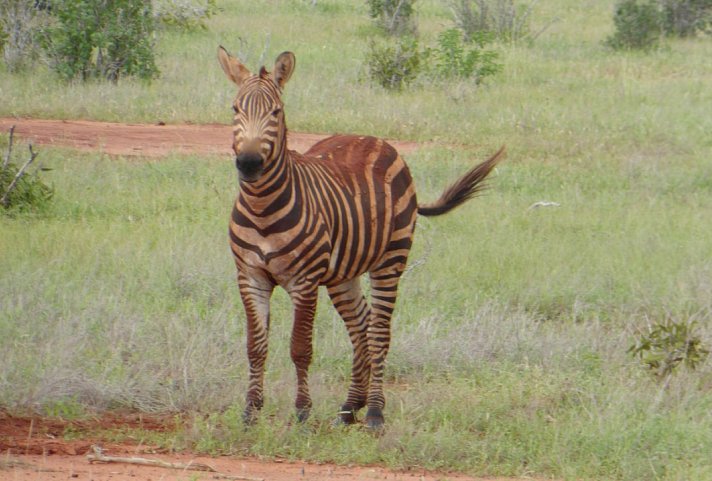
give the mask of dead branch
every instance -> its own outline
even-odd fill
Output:
[[[253,478],[236,475],[233,475],[221,473],[216,473],[212,475],[213,480],[214,479],[236,480],[259,481],[265,481],[264,478]]]
[[[527,210],[532,210],[544,207],[560,207],[560,204],[556,202],[548,201],[538,201],[529,206]]]
[[[14,135],[15,125],[14,125],[10,127],[9,132],[9,142],[7,151],[6,156],[4,160],[2,168],[5,169],[9,163],[11,155],[13,144],[13,139]]]
[[[102,448],[98,446],[92,446],[94,453],[86,456],[90,463],[117,463],[158,467],[166,468],[170,469],[199,471],[216,473],[212,475],[214,479],[221,479],[251,481],[266,481],[262,478],[255,478],[219,473],[212,467],[206,464],[189,462],[190,463],[173,463],[164,461],[157,459],[153,459],[134,457],[122,457],[108,456],[104,454]]]
[[[32,144],[29,144],[30,157],[26,163],[20,168],[3,196],[0,200],[0,204],[7,206],[7,199],[10,194],[28,166],[34,161],[38,154],[34,152],[32,148]]]

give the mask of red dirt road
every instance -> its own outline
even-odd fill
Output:
[[[79,421],[30,417],[17,417],[0,412],[0,479],[4,481],[49,481],[66,480],[93,481],[131,481],[154,480],[175,481],[248,478],[252,480],[277,481],[380,481],[384,480],[401,481],[486,481],[482,478],[474,478],[452,473],[435,473],[416,468],[404,471],[394,471],[374,466],[342,466],[280,460],[263,460],[252,458],[201,456],[189,453],[168,453],[164,450],[144,444],[140,438],[129,438],[122,444],[106,441],[106,432],[120,432],[172,431],[176,426],[174,418],[152,418],[139,415],[107,415],[103,417]],[[94,453],[92,446],[101,446],[104,457],[139,458],[152,461],[159,460],[180,467],[159,467],[124,462],[108,463],[93,463],[86,455]],[[208,465],[213,472],[193,471],[185,466],[197,464]],[[515,481],[502,478],[485,478],[489,481]]]
[[[210,458],[183,454],[171,455],[134,454],[130,453],[121,456],[137,456],[150,459],[158,459],[174,464],[205,464],[213,468],[216,472],[203,472],[180,468],[176,469],[120,463],[103,464],[91,463],[83,456],[54,455],[50,456],[34,455],[5,458],[0,463],[0,479],[7,481],[56,481],[60,480],[97,481],[147,481],[151,480],[174,481],[204,481],[216,479],[239,479],[271,481],[381,481],[385,480],[400,481],[437,481],[441,480],[462,481],[477,481],[473,478],[443,473],[435,474],[417,470],[410,472],[395,472],[376,467],[352,467],[323,464],[319,465],[300,462],[286,462],[265,461],[224,457]],[[486,481],[498,481],[494,477]],[[4,469],[1,463],[8,463]]]
[[[191,154],[231,155],[232,127],[228,125],[214,124],[201,125],[195,124],[160,125],[156,124],[130,124],[75,120],[52,120],[13,118],[0,118],[0,132],[7,133],[14,124],[16,136],[34,144],[48,144],[68,147],[84,151],[96,151],[111,155],[155,157],[161,157],[172,153]],[[288,134],[288,144],[290,149],[304,152],[312,145],[329,135],[290,132]],[[400,152],[404,154],[416,149],[419,144],[402,141],[389,141]]]

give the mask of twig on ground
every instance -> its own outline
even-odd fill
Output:
[[[233,475],[221,473],[216,473],[212,475],[213,480],[214,479],[239,480],[258,481],[265,481],[264,478],[254,478],[246,477],[238,475]]]
[[[173,463],[164,461],[157,459],[153,459],[134,457],[118,457],[105,455],[101,447],[96,446],[92,446],[94,453],[86,456],[90,463],[119,463],[167,468],[173,469],[199,471],[215,473],[212,477],[215,479],[222,479],[252,481],[264,481],[264,478],[253,478],[242,476],[226,474],[217,472],[214,468],[206,464],[189,462],[190,463]]]
[[[34,417],[33,417],[30,422],[29,430],[28,433],[26,449],[25,454],[28,454],[31,440],[33,434],[34,422]]]
[[[540,201],[528,206],[530,207],[526,210],[531,210],[543,207],[560,207],[560,204],[556,202],[546,201]]]

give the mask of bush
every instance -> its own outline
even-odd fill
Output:
[[[669,377],[678,365],[683,364],[690,369],[694,369],[699,365],[704,362],[710,351],[703,346],[700,336],[695,332],[696,325],[694,321],[688,323],[678,322],[668,319],[650,327],[647,333],[643,334],[627,351],[633,355],[639,357],[643,364],[659,378]]]
[[[445,78],[474,78],[477,84],[481,83],[484,78],[501,71],[502,67],[497,61],[498,53],[484,48],[489,38],[488,34],[478,33],[472,35],[471,41],[467,42],[462,32],[453,28],[439,34],[437,46],[428,53],[432,61],[432,69],[436,77]]]
[[[415,36],[417,30],[414,18],[413,19],[414,10],[413,5],[416,0],[367,0],[370,16],[379,28],[389,35],[402,35]]]
[[[709,31],[712,24],[712,0],[661,0],[663,15],[663,27],[666,34],[684,37],[692,36],[699,32]]]
[[[3,55],[3,59],[10,72],[23,69],[30,61],[36,57],[37,47],[36,33],[42,20],[37,10],[29,0],[3,0],[0,4],[0,50]]]
[[[399,91],[411,84],[421,75],[426,75],[435,80],[451,79],[455,78],[464,79],[473,78],[478,85],[484,78],[501,71],[502,66],[497,63],[498,56],[497,52],[484,49],[489,37],[483,34],[477,35],[474,41],[467,42],[460,31],[453,28],[440,33],[436,45],[421,50],[416,39],[412,37],[404,37],[396,41],[376,43],[372,41],[366,59],[367,68],[370,79],[387,89]]]
[[[153,7],[154,17],[158,23],[171,27],[174,27],[185,30],[191,30],[206,29],[205,21],[217,13],[216,0],[153,0]]]
[[[7,212],[22,212],[36,210],[40,210],[46,206],[54,195],[53,189],[45,184],[39,177],[38,170],[32,174],[23,174],[5,200],[0,206]],[[11,162],[4,167],[0,166],[0,198],[6,194],[8,188],[15,177],[19,169],[16,164]]]
[[[30,147],[30,158],[20,167],[12,161],[12,135],[7,150],[0,164],[0,209],[6,213],[22,212],[42,209],[48,204],[54,193],[53,189],[42,182],[39,176],[40,169],[36,169],[33,174],[28,174],[27,169],[37,155]]]
[[[53,69],[66,79],[80,78],[84,80],[91,78],[103,78],[116,82],[122,75],[135,76],[145,79],[151,79],[158,75],[153,52],[153,42],[154,22],[151,3],[140,0],[58,0],[52,3],[52,13],[56,21],[44,31],[44,45],[50,58]]]
[[[614,15],[615,33],[605,41],[609,46],[615,49],[628,49],[649,50],[658,46],[662,30],[662,17],[659,5],[656,0],[622,0],[617,3]]]
[[[404,37],[395,42],[384,42],[378,43],[371,40],[366,57],[366,65],[370,79],[388,90],[401,90],[415,80],[421,71],[423,53],[419,49],[417,40],[413,37]]]
[[[536,0],[532,0],[527,6],[519,6],[512,0],[448,0],[455,24],[465,35],[468,41],[483,33],[490,34],[501,40],[514,41],[521,39],[530,35],[529,22]]]

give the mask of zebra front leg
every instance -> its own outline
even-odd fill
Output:
[[[246,424],[254,423],[257,413],[263,407],[263,386],[265,365],[268,348],[269,320],[269,303],[274,287],[269,281],[255,277],[251,277],[241,272],[237,274],[240,293],[247,319],[247,350],[249,366],[249,381],[245,407],[243,415],[243,419]]]
[[[361,291],[360,280],[356,278],[335,286],[328,288],[328,292],[335,307],[345,323],[353,348],[351,382],[345,403],[341,406],[337,423],[352,424],[356,423],[356,412],[366,405],[369,384],[371,361],[367,338],[368,322],[370,315],[370,309]]]
[[[301,423],[308,418],[312,404],[309,391],[308,380],[308,371],[312,358],[312,342],[313,324],[317,302],[317,285],[308,285],[293,289],[289,292],[294,308],[294,317],[290,351],[292,360],[296,368],[297,382],[297,391],[295,403],[297,418]]]

